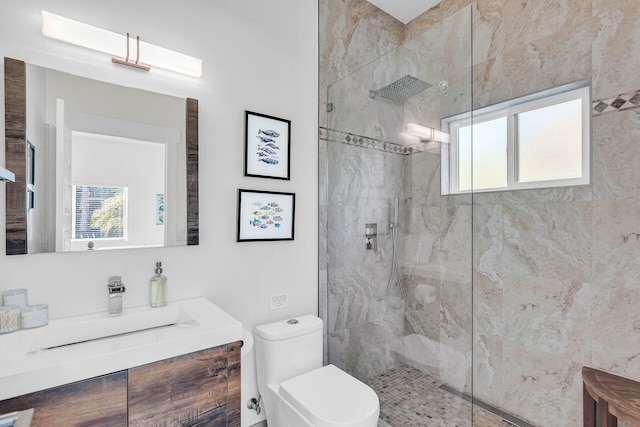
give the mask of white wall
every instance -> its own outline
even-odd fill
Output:
[[[109,275],[121,275],[126,286],[125,306],[147,304],[148,284],[156,260],[162,261],[169,280],[170,300],[205,295],[240,320],[250,329],[262,322],[317,310],[317,0],[192,0],[185,2],[148,0],[96,2],[77,0],[24,0],[0,3],[0,56],[7,56],[85,76],[179,96],[199,98],[200,118],[200,246],[79,253],[0,256],[0,289],[27,287],[31,303],[49,303],[52,318],[104,310],[107,304],[106,285]],[[146,73],[113,65],[106,56],[43,38],[40,31],[41,9],[66,16],[122,33],[129,31],[152,43],[202,58],[204,62],[203,78],[195,79],[156,70]],[[295,241],[235,243],[237,188],[295,192],[297,201]],[[243,177],[244,119],[245,109],[290,119],[292,123],[291,180],[287,181]],[[289,307],[278,311],[270,311],[269,296],[279,293],[289,293]],[[12,184],[0,184],[0,203],[4,206],[4,187]],[[4,209],[0,209],[0,224],[5,222]]]
[[[164,142],[152,142],[73,131],[71,149],[71,181],[73,185],[100,185],[127,188],[126,231],[125,239],[99,240],[93,242],[96,250],[112,247],[131,246],[163,246],[165,225],[156,225],[156,194],[166,194],[165,179],[165,161],[166,151]],[[87,251],[87,240],[71,240],[71,251]],[[141,165],[157,165],[157,167],[141,167]]]

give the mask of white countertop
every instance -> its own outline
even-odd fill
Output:
[[[107,313],[51,320],[47,326],[0,335],[0,400],[119,371],[173,357],[242,340],[242,324],[204,297],[171,302],[166,307],[173,308],[178,307],[186,315],[176,324],[48,349],[41,349],[41,342],[46,335],[86,319],[109,318]],[[160,310],[144,307],[123,310],[123,318],[131,312],[139,313],[145,310]]]

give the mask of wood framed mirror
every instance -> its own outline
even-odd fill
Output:
[[[191,245],[199,245],[198,143],[198,100],[190,98],[179,98],[80,77],[28,64],[20,60],[5,58],[5,163],[16,175],[16,181],[6,185],[6,255],[35,253]],[[29,185],[27,174],[31,172],[35,175]],[[121,189],[110,194],[106,189]],[[28,163],[36,169],[29,172]],[[27,207],[30,196],[31,210]]]

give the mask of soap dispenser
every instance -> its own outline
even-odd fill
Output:
[[[156,262],[155,275],[151,278],[150,283],[150,303],[151,307],[161,307],[167,305],[167,277],[162,274],[162,262]]]

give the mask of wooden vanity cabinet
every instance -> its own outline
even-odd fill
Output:
[[[31,408],[35,409],[32,427],[74,427],[94,426],[115,427],[119,426],[146,427],[167,426],[240,427],[240,341],[152,363],[127,370],[17,397],[0,402],[0,413]]]
[[[129,369],[129,426],[134,427],[177,426],[209,426],[213,427],[240,426],[239,404],[240,380],[239,372],[240,364],[240,342],[230,344]]]
[[[0,402],[0,413],[5,413],[34,408],[34,414],[32,420],[31,427],[95,426],[127,426],[127,371],[121,371],[110,374],[20,396]]]

